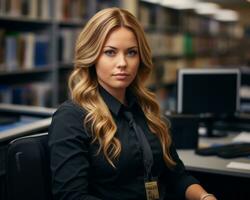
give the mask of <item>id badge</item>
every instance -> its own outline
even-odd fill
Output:
[[[145,185],[147,200],[158,200],[159,198],[159,194],[157,181],[148,181],[144,183],[146,184]]]

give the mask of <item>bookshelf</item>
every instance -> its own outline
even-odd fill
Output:
[[[177,73],[180,68],[201,68],[224,67],[240,67],[249,64],[249,38],[243,32],[243,26],[237,21],[233,21],[227,22],[214,19],[211,15],[202,15],[197,13],[192,9],[187,9],[179,10],[164,6],[159,2],[144,0],[140,0],[138,8],[139,18],[147,34],[150,45],[152,49],[155,68],[153,75],[149,84],[153,84],[153,88],[159,97],[159,101],[163,104],[168,101],[172,105],[165,105],[163,110],[167,109],[171,111],[175,111],[176,107],[174,102],[176,101],[176,81]],[[250,100],[246,96],[250,92],[246,92],[246,88],[250,89],[249,84],[243,91],[244,98],[241,100],[245,102]],[[249,79],[249,70],[241,70],[244,74],[244,80]]]
[[[146,1],[140,1],[139,8],[139,17],[147,33],[150,44],[153,51],[153,57],[155,61],[156,68],[159,67],[158,73],[156,79],[159,85],[164,84],[172,84],[176,82],[176,73],[179,68],[198,67],[233,66],[241,64],[242,58],[238,51],[242,40],[242,35],[237,31],[239,28],[237,22],[221,22],[216,20],[209,16],[200,15],[191,10],[177,10],[165,7],[161,5]]]
[[[147,85],[152,88],[158,88],[165,87],[173,89],[176,84],[176,74],[179,68],[193,67],[240,66],[244,61],[249,62],[248,44],[250,40],[243,41],[243,38],[239,26],[237,22],[222,22],[214,20],[212,17],[197,14],[192,10],[179,10],[167,7],[160,4],[147,1],[137,0],[59,0],[55,1],[51,0],[28,0],[24,1],[8,0],[0,0],[0,102],[5,103],[14,103],[51,107],[55,107],[67,98],[67,79],[73,67],[73,58],[75,38],[86,22],[94,13],[101,9],[114,6],[127,8],[137,15],[146,32],[146,34],[152,49],[155,68]],[[242,44],[245,44],[245,48],[244,53],[238,51]],[[13,96],[20,96],[20,101],[13,100]]]
[[[94,13],[96,9],[93,1],[79,0],[67,1],[69,0],[28,0],[24,1],[8,0],[0,0],[0,93],[0,103],[6,103],[23,104],[50,107],[55,107],[59,102],[61,88],[67,88],[65,84],[60,84],[61,80],[61,71],[69,73],[73,66],[72,62],[74,49],[74,41],[80,29],[82,28],[88,17]]]
[[[77,36],[89,17],[102,8],[114,6],[120,7],[125,5],[124,1],[96,0],[28,0],[24,1],[8,0],[0,0],[0,95],[0,103],[9,103],[31,105],[50,107],[55,107],[65,100],[68,96],[67,89],[67,79],[73,67],[73,59],[75,40]],[[129,0],[130,5],[134,2]],[[126,1],[126,5],[128,5],[128,1]]]
[[[0,12],[0,69],[0,99],[1,103],[30,104],[37,104],[43,106],[52,105],[52,100],[48,100],[45,95],[52,90],[51,83],[51,75],[53,71],[52,58],[49,56],[52,52],[52,47],[49,41],[51,34],[52,21],[50,15],[50,6],[47,1],[40,2],[40,4],[36,5],[34,0],[30,5],[26,2],[16,1],[7,1],[1,0],[0,3],[1,7]]]

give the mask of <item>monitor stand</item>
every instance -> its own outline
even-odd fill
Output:
[[[202,122],[206,130],[205,133],[205,135],[203,136],[208,137],[226,137],[228,133],[226,132],[228,131],[220,130],[214,130],[214,126],[215,118],[207,118],[203,120],[202,121]]]

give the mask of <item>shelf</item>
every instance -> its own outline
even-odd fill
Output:
[[[152,56],[153,60],[157,61],[156,60],[158,61],[161,60],[175,60],[180,59],[186,57],[183,55],[154,55]]]
[[[3,76],[21,75],[26,74],[31,74],[45,72],[49,72],[53,69],[51,67],[47,66],[45,67],[38,67],[31,69],[25,69],[10,71],[0,71],[0,77]]]
[[[156,26],[152,25],[148,26],[150,27],[145,27],[144,30],[145,32],[150,33],[164,33],[175,34],[180,33],[180,28],[178,27],[173,26],[161,27]]]
[[[73,63],[59,63],[59,69],[62,70],[73,70]]]
[[[50,67],[43,67],[43,68],[28,70],[18,70],[10,72],[5,72],[1,71],[0,74],[0,84],[7,84],[11,85],[23,83],[28,83],[32,81],[40,81],[46,79],[48,74],[49,74],[52,72],[52,68]]]
[[[0,24],[1,28],[5,28],[13,30],[24,30],[39,29],[43,29],[43,28],[52,24],[52,20],[50,19],[38,19],[26,17],[22,17],[4,16],[0,15]]]
[[[83,27],[86,22],[86,19],[69,19],[71,20],[60,21],[56,21],[56,23],[58,23],[60,27],[73,27],[71,28],[78,27]]]
[[[237,37],[229,34],[217,33],[211,33],[207,31],[201,30],[203,31],[198,32],[190,31],[184,31],[184,33],[194,37],[200,37],[213,38],[222,39],[226,40],[224,39],[237,40],[241,40]]]
[[[215,52],[207,51],[203,51],[195,53],[195,52],[191,54],[181,55],[154,55],[152,56],[153,60],[157,61],[162,60],[173,60],[184,59],[188,59],[205,58],[213,58],[220,57],[231,56],[230,52],[226,52],[214,51]]]
[[[32,23],[42,24],[46,23],[44,24],[48,24],[52,23],[52,19],[46,19],[34,18],[22,16],[12,16],[0,15],[0,21],[16,22]]]

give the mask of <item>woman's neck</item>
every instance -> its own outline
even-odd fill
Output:
[[[111,93],[112,95],[113,96],[120,102],[125,105],[126,105],[127,101],[126,103],[125,92],[126,91],[121,91],[123,92],[117,92],[114,94]]]
[[[109,93],[121,103],[125,105],[127,105],[126,96],[126,88],[124,89],[116,89],[116,88],[114,89],[108,88],[102,85],[101,86]]]

